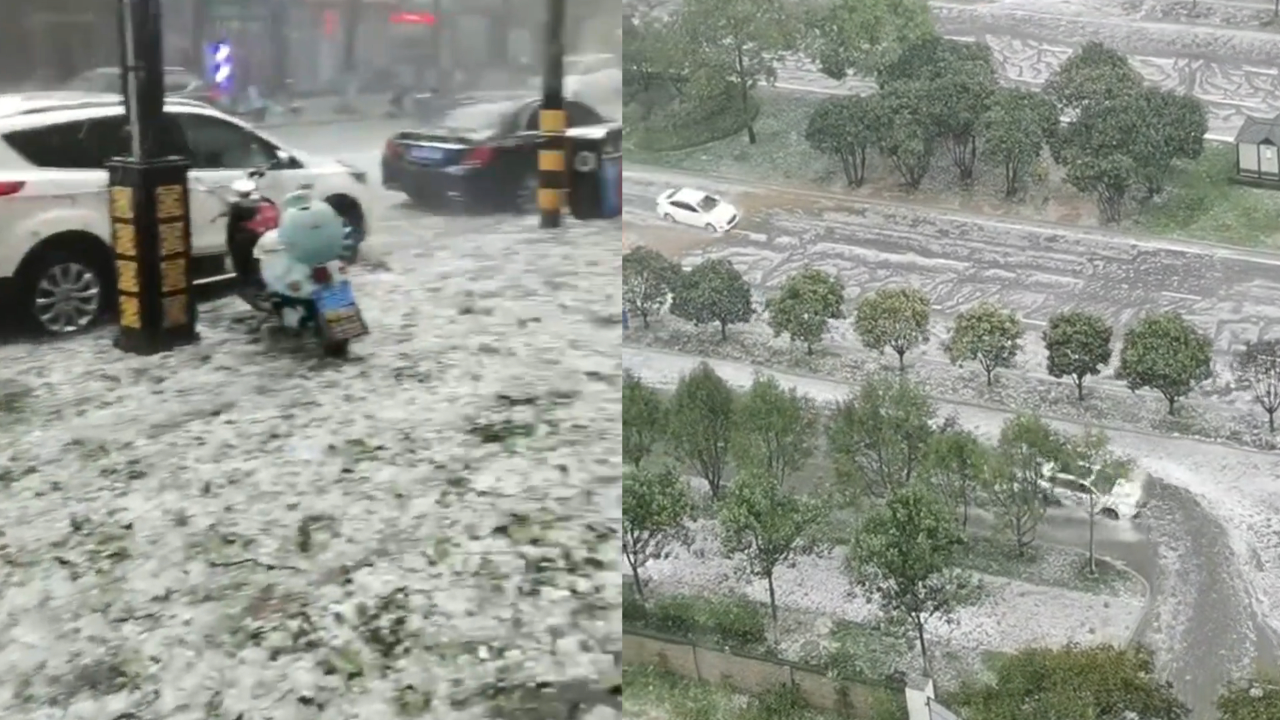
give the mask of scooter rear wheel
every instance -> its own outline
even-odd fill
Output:
[[[342,340],[322,343],[322,351],[324,356],[330,358],[345,359],[348,355],[350,340]]]

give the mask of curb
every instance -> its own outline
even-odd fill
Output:
[[[1132,235],[1114,230],[1033,220],[1019,220],[1014,222],[995,216],[910,203],[770,184],[739,175],[701,172],[665,166],[634,163],[629,165],[633,171],[679,175],[739,184],[747,188],[799,196],[840,201],[854,205],[893,208],[926,213],[936,217],[982,224],[1051,232],[1067,232],[1104,242],[1168,250],[1197,255],[1225,255],[1248,261],[1280,265],[1280,250],[1246,248],[1213,241],[1196,241],[1153,235]]]
[[[1109,563],[1120,571],[1137,579],[1141,584],[1143,591],[1143,606],[1137,620],[1129,630],[1121,647],[1128,649],[1132,647],[1139,632],[1146,622],[1153,606],[1153,593],[1150,581],[1124,562],[1105,555],[1095,553],[1095,559]],[[1041,545],[1057,548],[1078,555],[1087,560],[1088,552],[1074,547],[1053,542],[1038,541]]]
[[[1148,438],[1167,441],[1171,439],[1196,442],[1275,458],[1275,451],[1261,450],[1229,442],[1217,441],[1194,436],[1164,434],[1149,430],[1103,423],[1090,422],[1043,413],[1039,416],[1045,420],[1056,422],[1080,428],[1089,427],[1111,432],[1131,434]],[[747,366],[794,377],[845,386],[853,389],[853,385],[846,380],[768,365],[751,363],[740,360],[713,356],[702,356],[663,348],[659,346],[638,344],[624,338],[622,346],[656,354],[697,361],[707,359]],[[928,397],[941,403],[1015,416],[1017,409],[930,393]]]

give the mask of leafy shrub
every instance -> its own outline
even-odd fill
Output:
[[[714,600],[710,616],[707,620],[707,628],[720,644],[727,647],[745,649],[758,647],[767,643],[768,638],[766,614],[762,606],[745,598],[728,597]]]
[[[705,614],[705,600],[689,596],[670,596],[651,601],[647,614],[646,626],[654,631],[692,640],[702,635]]]
[[[803,697],[797,686],[788,683],[777,686],[750,698],[744,711],[738,716],[740,720],[773,720],[781,718],[795,718],[802,717],[810,712],[811,708]]]
[[[830,676],[838,680],[855,681],[883,678],[899,669],[905,650],[908,646],[907,641],[887,628],[880,628],[847,621],[839,621],[833,626],[830,636],[832,643],[830,647],[803,659],[805,663],[820,667]]]
[[[673,595],[649,600],[648,607],[640,608],[636,598],[629,600],[624,596],[624,622],[656,632],[689,640],[699,644],[743,650],[758,650],[768,643],[768,624],[766,612],[761,605],[750,600],[738,597],[708,598],[683,595]]]
[[[647,609],[636,593],[629,579],[625,579],[624,583],[622,612],[624,625],[645,627],[647,620]]]
[[[744,132],[746,125],[744,114],[741,110],[741,100],[735,93],[724,92],[700,101],[677,101],[658,106],[644,106],[635,102],[623,111],[632,145],[639,150],[653,152],[670,152],[702,146]],[[747,114],[754,120],[760,113],[760,102],[754,97],[749,97]]]

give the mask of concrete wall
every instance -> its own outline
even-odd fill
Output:
[[[879,701],[903,696],[905,688],[871,683],[839,682],[828,678],[816,670],[776,660],[746,656],[694,646],[681,640],[627,630],[623,641],[623,665],[653,665],[686,677],[709,682],[727,684],[745,693],[758,694],[787,683],[794,684],[809,703],[816,708],[841,712],[850,718],[870,718]]]

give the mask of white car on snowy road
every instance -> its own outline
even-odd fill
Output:
[[[688,188],[670,189],[658,197],[656,204],[657,214],[667,221],[704,228],[712,232],[724,232],[735,226],[741,217],[737,208],[718,197],[705,192]]]

